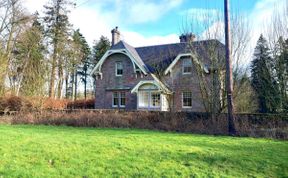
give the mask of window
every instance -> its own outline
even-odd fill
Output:
[[[185,109],[185,107],[188,108],[192,107],[192,92],[183,92],[182,95],[182,105]]]
[[[116,62],[116,76],[122,76],[123,74],[123,66],[122,62]]]
[[[182,72],[184,74],[191,74],[192,70],[192,62],[190,58],[185,58],[183,59]]]
[[[160,93],[159,92],[151,91],[139,91],[138,94],[138,106],[141,108],[159,108],[161,105],[160,97]]]
[[[126,101],[125,92],[113,92],[113,96],[112,105],[114,107],[119,107],[119,106],[121,107],[125,107]]]
[[[158,93],[151,93],[151,103],[152,101],[151,106],[154,107],[160,107],[160,94]]]
[[[118,92],[113,92],[113,104],[112,102],[113,107],[118,107]]]
[[[138,101],[139,99],[138,104],[139,102],[139,107],[143,107],[145,108],[147,107],[148,109],[149,103],[149,92],[147,91],[139,91],[138,96],[139,96]]]
[[[121,92],[120,95],[120,105],[121,107],[125,107],[125,92]]]

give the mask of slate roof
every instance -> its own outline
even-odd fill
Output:
[[[183,43],[178,43],[159,45],[140,47],[135,48],[131,46],[123,41],[121,41],[110,48],[111,49],[126,49],[132,54],[139,64],[143,66],[151,72],[153,72],[156,66],[164,71],[173,61],[179,54],[189,53],[188,43],[182,42]],[[202,41],[196,41],[192,43],[193,47],[196,51],[197,55],[201,58],[200,60],[204,65],[209,66],[211,62],[207,54],[207,51],[210,45],[215,44],[217,45],[219,57],[224,57],[225,53],[225,49],[223,44],[217,40],[206,40]]]

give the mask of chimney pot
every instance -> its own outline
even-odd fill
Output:
[[[187,34],[182,34],[179,38],[181,43],[182,42],[191,42],[195,41],[196,37],[195,34],[191,33],[185,33]]]
[[[120,32],[118,30],[118,26],[115,27],[115,28],[111,30],[112,36],[112,46],[116,44],[120,41]]]

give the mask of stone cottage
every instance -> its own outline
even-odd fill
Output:
[[[111,31],[112,35],[112,46],[104,55],[96,65],[91,74],[95,79],[95,95],[96,99],[95,104],[95,109],[114,109],[137,110],[154,110],[165,111],[169,110],[180,111],[195,111],[200,112],[205,110],[203,102],[204,102],[199,81],[199,75],[204,75],[206,81],[211,88],[217,85],[216,97],[219,101],[217,103],[221,104],[221,87],[223,83],[219,75],[211,75],[223,71],[221,65],[212,65],[211,55],[208,54],[212,47],[218,61],[223,61],[225,53],[223,44],[216,40],[196,41],[194,34],[184,34],[180,36],[180,42],[178,43],[139,47],[135,48],[125,42],[120,40],[120,33],[117,27]],[[217,82],[212,82],[212,76],[218,76]]]

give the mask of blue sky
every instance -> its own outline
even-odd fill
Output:
[[[161,16],[157,21],[153,21],[139,24],[130,24],[125,27],[127,28],[136,31],[146,36],[161,35],[167,35],[173,33],[181,33],[181,27],[184,20],[188,17],[189,19],[189,10],[193,9],[198,10],[196,9],[219,10],[221,13],[223,10],[223,0],[185,0],[178,6],[174,8],[170,11]],[[231,0],[231,10],[236,10],[242,13],[249,14],[253,9],[257,1],[255,0]],[[161,11],[161,9],[158,10]]]
[[[142,46],[169,43],[174,43],[179,41],[178,37],[183,31],[182,25],[189,18],[189,22],[197,20],[199,24],[204,23],[199,14],[207,13],[211,19],[215,17],[215,13],[223,12],[223,0],[76,0],[78,6],[71,11],[69,18],[75,29],[79,28],[91,46],[94,40],[100,39],[101,34],[111,39],[111,29],[118,25],[121,33],[121,38],[133,46]],[[278,8],[288,0],[230,0],[231,11],[243,15],[244,18],[248,20],[251,25],[251,44],[254,45],[261,32],[264,33],[263,28],[268,22],[274,10]],[[38,11],[41,13],[43,10],[43,5],[47,3],[47,0],[23,0],[25,5],[30,12]],[[199,36],[206,30],[222,24],[221,20],[216,21],[211,20],[206,26],[197,25],[193,32],[198,34]],[[195,17],[191,20],[191,16]]]

